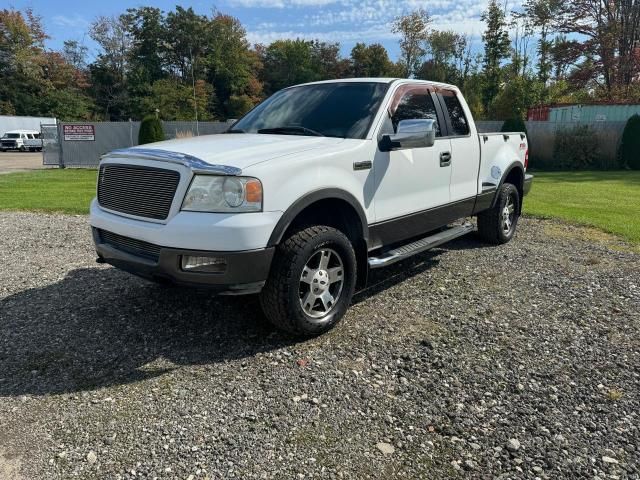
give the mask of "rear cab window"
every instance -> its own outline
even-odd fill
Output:
[[[440,93],[442,99],[450,120],[450,128],[451,126],[450,136],[466,136],[470,134],[470,129],[468,121],[465,115],[464,110],[455,92],[450,90],[442,90]]]

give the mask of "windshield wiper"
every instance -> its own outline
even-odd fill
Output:
[[[317,131],[301,126],[284,126],[280,127],[259,129],[257,132],[259,134],[305,134],[313,136],[320,136],[324,137],[325,135]]]
[[[234,134],[239,133],[247,133],[244,130],[240,129],[230,129],[226,131],[226,133],[230,133]]]

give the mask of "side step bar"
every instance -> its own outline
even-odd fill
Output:
[[[473,224],[468,223],[456,226],[427,237],[385,252],[380,257],[370,257],[368,261],[370,268],[379,268],[384,267],[405,259],[409,257],[436,247],[474,231],[475,228]]]

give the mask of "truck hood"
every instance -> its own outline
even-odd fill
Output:
[[[194,157],[212,165],[223,165],[243,169],[252,165],[272,159],[325,147],[333,146],[345,141],[341,138],[321,137],[313,137],[293,135],[246,134],[220,134],[187,138],[154,143],[126,149],[132,153],[138,150],[157,150],[188,155]]]

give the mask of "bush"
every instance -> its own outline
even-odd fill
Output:
[[[139,145],[147,144],[165,140],[165,137],[160,120],[154,115],[149,115],[144,118],[141,123],[139,132],[138,141]]]
[[[527,133],[526,125],[524,121],[520,118],[511,118],[513,119],[508,119],[504,122],[502,127],[501,132],[522,132]]]
[[[594,168],[603,168],[600,156],[599,147],[599,142],[595,131],[587,125],[579,125],[572,128],[557,131],[554,149],[554,158],[557,168],[571,170],[576,170]]]
[[[636,170],[640,170],[640,115],[636,114],[629,118],[626,125],[622,136],[620,148],[620,158],[622,166]]]

